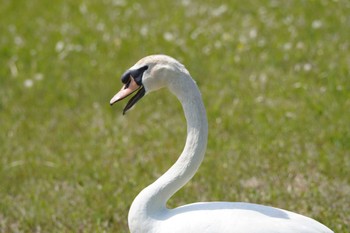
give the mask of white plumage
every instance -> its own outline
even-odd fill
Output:
[[[187,138],[183,152],[173,166],[153,183],[140,192],[133,202],[129,212],[129,227],[131,233],[264,233],[332,233],[330,229],[313,219],[291,212],[277,208],[254,204],[235,202],[215,202],[195,203],[172,209],[167,209],[166,204],[170,197],[191,179],[197,170],[204,156],[207,143],[208,126],[205,109],[197,86],[184,66],[174,59],[164,55],[154,55],[143,58],[132,67],[123,75],[122,80],[125,85],[111,100],[111,104],[123,99],[135,91],[140,90],[129,102],[124,112],[134,105],[143,95],[166,86],[178,99],[182,104],[187,123]]]

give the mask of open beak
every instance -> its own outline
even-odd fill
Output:
[[[112,105],[117,102],[127,97],[136,91],[138,91],[129,101],[125,107],[123,111],[123,115],[124,114],[139,100],[144,96],[145,92],[145,91],[144,87],[137,84],[132,76],[130,76],[129,82],[125,84],[122,88],[110,101],[110,105]]]

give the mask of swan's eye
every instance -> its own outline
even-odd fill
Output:
[[[129,70],[128,70],[122,75],[121,79],[122,83],[126,85],[127,88],[130,85],[131,79],[134,79],[136,83],[140,86],[142,85],[142,80],[143,74],[148,68],[148,66],[143,66],[137,69]]]
[[[148,69],[148,66],[146,65],[134,70],[130,70],[129,76],[131,76],[139,86],[142,86],[142,80],[144,72]]]

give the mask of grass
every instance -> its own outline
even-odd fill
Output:
[[[185,64],[201,89],[208,114],[210,130],[207,155],[195,178],[170,200],[169,207],[191,202],[220,200],[255,202],[287,209],[315,218],[339,233],[350,232],[350,70],[350,33],[349,2],[344,0],[332,1],[273,1],[229,1],[225,2],[197,1],[133,1],[115,0],[89,1],[1,0],[0,17],[0,125],[0,232],[128,232],[127,215],[130,204],[139,191],[158,177],[175,161],[183,146],[185,134],[184,121],[180,105],[164,90],[147,96],[127,116],[121,116],[122,104],[112,108],[108,105],[109,100],[120,87],[119,76],[144,55],[159,53],[170,54]]]

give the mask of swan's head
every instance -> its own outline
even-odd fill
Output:
[[[184,76],[180,74],[188,74],[188,72],[181,63],[174,59],[168,56],[164,55],[152,55],[144,58],[138,61],[135,65],[130,68],[122,75],[121,80],[124,85],[120,91],[109,101],[111,105],[127,97],[133,93],[136,92],[136,93],[128,102],[123,111],[123,115],[127,111],[134,105],[146,94],[152,91],[157,90],[163,87],[171,85],[172,83],[176,83],[176,79],[180,79],[178,78]]]

